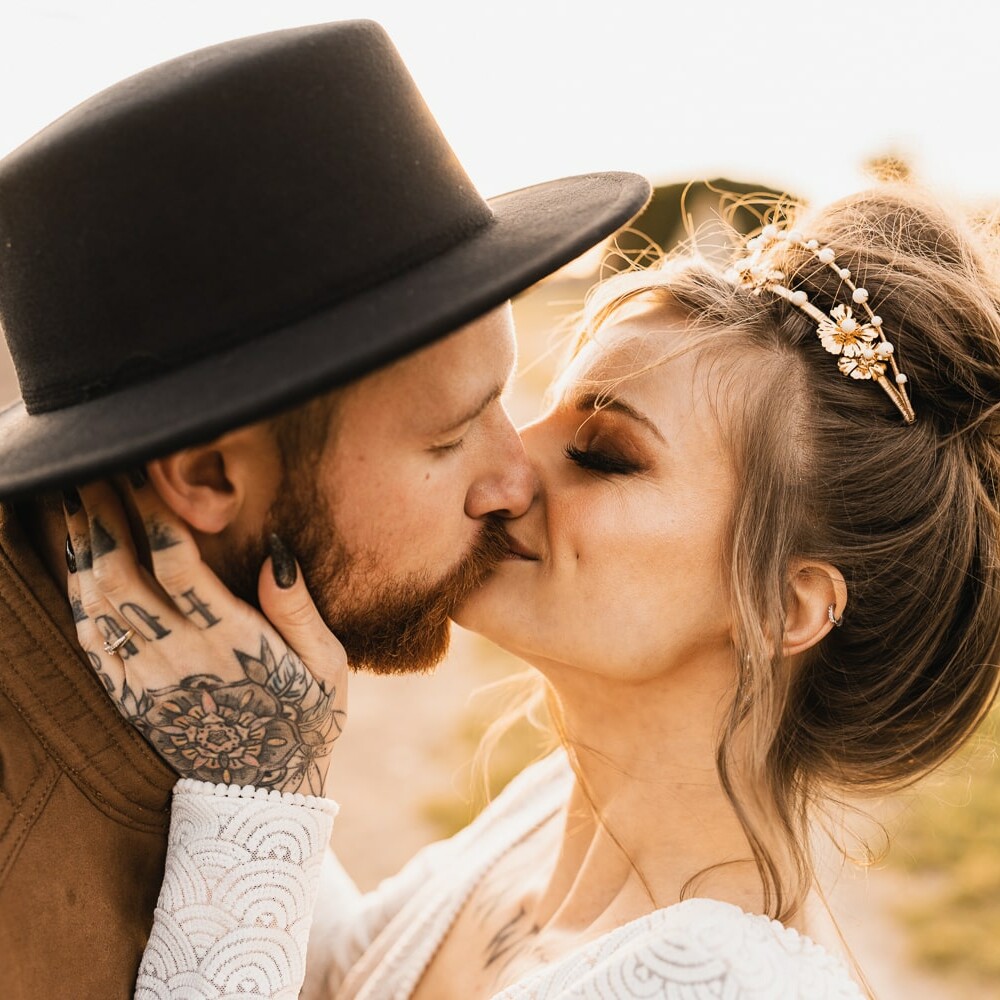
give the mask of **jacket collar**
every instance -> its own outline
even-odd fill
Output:
[[[37,736],[53,760],[92,803],[116,821],[138,829],[161,831],[167,828],[170,793],[177,776],[121,716],[79,648],[67,597],[60,592],[26,535],[12,507],[0,503],[0,687]]]

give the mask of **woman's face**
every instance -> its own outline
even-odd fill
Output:
[[[654,362],[683,345],[684,333],[662,308],[647,309],[604,327],[555,383],[551,409],[522,431],[524,445],[540,481],[539,493],[528,512],[506,524],[514,546],[521,553],[506,560],[458,613],[457,621],[531,662],[551,677],[567,666],[607,677],[640,682],[679,670],[701,670],[710,662],[731,665],[730,612],[724,586],[722,542],[734,486],[712,402],[713,367],[692,351],[659,365]],[[595,393],[607,403],[595,412]],[[611,389],[607,382],[625,377]],[[651,370],[632,375],[651,363]]]

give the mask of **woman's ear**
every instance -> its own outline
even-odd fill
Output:
[[[250,493],[260,493],[277,472],[264,466],[270,464],[280,465],[273,440],[265,424],[257,423],[226,434],[209,443],[185,449],[148,463],[147,472],[151,482],[167,505],[196,531],[210,535],[218,535],[234,524],[245,510]],[[254,496],[254,507],[259,497]]]
[[[784,656],[792,656],[807,651],[837,626],[843,616],[848,597],[846,582],[840,571],[826,562],[799,562],[792,565],[788,583],[786,621],[783,650]]]

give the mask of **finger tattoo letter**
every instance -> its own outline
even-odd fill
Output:
[[[219,623],[220,619],[212,613],[209,606],[197,595],[195,589],[191,588],[174,598],[183,614],[189,618],[200,619],[207,629]]]
[[[148,641],[159,640],[171,634],[171,630],[162,625],[159,617],[152,614],[137,603],[127,602],[120,606],[120,611],[126,622]],[[139,621],[146,627],[140,626]]]
[[[86,654],[94,671],[104,686],[107,692],[112,695],[115,693],[115,686],[113,681],[103,668],[103,663],[100,657],[97,653],[87,650]]]
[[[123,637],[128,632],[112,615],[100,615],[94,617],[94,622],[105,641],[112,642]],[[129,638],[125,643],[116,650],[116,655],[123,659],[137,655],[139,651],[133,639]]]

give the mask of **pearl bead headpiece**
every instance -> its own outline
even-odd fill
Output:
[[[806,238],[796,231],[786,231],[767,224],[758,235],[746,243],[747,256],[737,261],[728,273],[730,279],[758,294],[766,290],[784,299],[810,316],[817,324],[817,335],[827,352],[838,356],[838,368],[844,376],[859,380],[873,380],[883,388],[908,424],[915,422],[915,414],[906,391],[907,377],[897,367],[894,345],[887,340],[882,329],[882,319],[869,307],[867,290],[853,283],[850,270],[838,265],[833,248],[820,246],[818,240]],[[787,277],[770,259],[771,251],[780,245],[792,245],[812,252],[818,260],[836,273],[850,292],[853,305],[839,304],[826,314],[810,302],[805,290],[791,290],[784,283]],[[860,307],[862,315],[856,315],[854,307]]]

